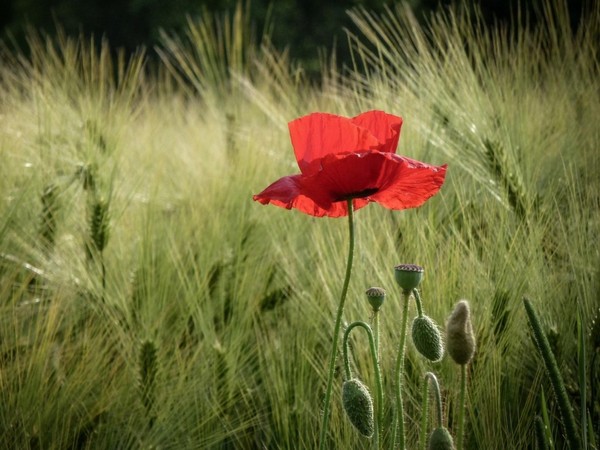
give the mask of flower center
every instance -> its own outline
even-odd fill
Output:
[[[343,201],[351,199],[360,198],[364,198],[369,196],[377,192],[379,188],[369,188],[361,191],[347,194],[344,194],[337,197],[336,201]]]

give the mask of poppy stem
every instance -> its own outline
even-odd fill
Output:
[[[429,402],[429,384],[432,384],[436,402],[436,415],[437,423],[433,428],[439,428],[443,426],[442,402],[439,383],[437,378],[433,372],[427,372],[423,378],[422,395],[421,427],[419,439],[419,450],[426,450],[427,430],[429,410],[428,406]]]
[[[456,446],[457,450],[462,450],[463,448],[465,424],[465,406],[466,384],[467,375],[466,370],[466,363],[461,366],[461,383],[460,388],[459,411],[458,423],[457,438],[457,444]]]
[[[419,450],[426,450],[428,430],[429,402],[429,382],[427,374],[426,374],[423,380],[422,389],[421,421],[421,427],[419,437]]]
[[[353,209],[352,199],[348,199],[347,202],[349,231],[349,247],[345,278],[338,306],[334,328],[333,339],[328,371],[328,378],[323,410],[322,425],[320,433],[320,440],[319,449],[324,450],[326,447],[325,441],[326,441],[329,419],[332,388],[338,349],[338,344],[344,307],[351,274],[354,250],[354,232]]]
[[[356,321],[349,325],[344,332],[343,341],[343,354],[345,377],[347,381],[352,378],[349,359],[348,344],[350,333],[355,327],[361,327],[367,332],[375,375],[376,383],[376,415],[373,448],[379,449],[381,445],[381,425],[383,418],[383,395],[382,380],[374,333],[370,326],[366,323],[361,321]]]
[[[423,317],[423,312],[421,298],[418,290],[415,287],[412,292],[414,297],[417,309],[418,315],[418,317]]]
[[[406,336],[408,317],[408,310],[411,291],[403,291],[403,304],[402,321],[400,335],[400,340],[396,366],[396,384],[395,388],[396,404],[396,409],[392,433],[392,444],[390,448],[394,449],[396,444],[396,436],[399,435],[399,446],[400,450],[405,450],[405,441],[404,420],[402,391],[405,349]]]

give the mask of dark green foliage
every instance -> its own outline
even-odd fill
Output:
[[[568,398],[564,383],[555,358],[552,352],[547,338],[543,331],[538,317],[529,299],[524,299],[524,303],[527,314],[529,324],[531,328],[533,340],[544,363],[546,370],[551,382],[561,415],[562,421],[571,450],[576,450],[581,448],[579,436],[576,428],[574,414]]]
[[[535,431],[537,444],[539,450],[548,450],[549,448],[547,440],[545,431],[545,427],[542,419],[540,416],[536,416],[534,421],[535,427]]]
[[[49,184],[44,189],[41,196],[42,210],[41,216],[40,235],[45,246],[51,247],[54,244],[56,235],[57,220],[56,215],[58,207],[57,194],[57,186],[54,184]]]
[[[143,342],[140,351],[139,365],[140,391],[141,400],[148,415],[150,415],[152,409],[155,401],[155,385],[158,371],[157,352],[156,346],[152,341],[148,340]]]
[[[90,206],[89,213],[90,241],[91,247],[96,251],[101,253],[103,252],[108,241],[109,233],[109,202],[100,198],[93,201]]]
[[[75,175],[81,182],[82,186],[85,191],[95,192],[96,186],[96,169],[95,165],[91,164],[79,164]]]
[[[284,286],[286,287],[276,289],[270,292],[263,297],[260,302],[260,308],[261,312],[270,311],[285,303],[290,297],[292,293],[290,286]]]

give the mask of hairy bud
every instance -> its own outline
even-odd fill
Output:
[[[343,382],[342,393],[343,407],[350,421],[357,429],[361,435],[370,438],[374,432],[374,418],[373,401],[370,393],[367,387],[358,379],[351,379]]]
[[[453,440],[448,430],[444,427],[437,428],[430,434],[428,442],[428,450],[454,450],[454,445]]]
[[[448,320],[446,328],[447,337],[446,338],[447,351],[456,363],[460,365],[467,365],[471,360],[475,351],[475,342],[470,315],[469,303],[465,300],[461,300],[456,305]]]
[[[424,357],[433,362],[437,362],[442,359],[444,352],[444,348],[441,334],[437,325],[430,317],[426,316],[416,317],[412,324],[412,339],[416,348]]]

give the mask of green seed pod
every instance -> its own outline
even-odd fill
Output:
[[[412,324],[412,339],[416,348],[424,357],[433,362],[437,362],[442,359],[444,352],[444,347],[441,334],[437,325],[430,317],[426,316],[416,317]]]
[[[454,450],[454,445],[453,440],[448,430],[444,427],[437,428],[430,434],[428,442],[428,450]]]
[[[422,280],[424,271],[423,267],[413,264],[401,264],[395,267],[395,277],[397,282],[404,292],[412,292],[412,290],[418,287]]]
[[[456,305],[448,320],[446,328],[447,335],[446,342],[448,352],[455,362],[460,365],[467,365],[471,360],[475,351],[475,341],[470,316],[469,303],[465,300],[461,300]]]
[[[366,292],[367,297],[370,305],[375,312],[379,311],[385,299],[386,293],[384,289],[379,287],[370,287]]]
[[[342,393],[343,407],[351,423],[356,427],[360,434],[368,438],[372,436],[374,432],[374,414],[372,397],[367,387],[359,379],[351,379],[343,382]]]

